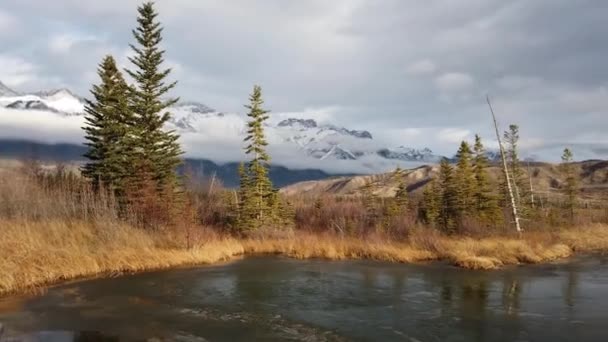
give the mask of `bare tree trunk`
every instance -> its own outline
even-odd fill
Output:
[[[520,221],[514,196],[510,178],[507,165],[506,158],[504,150],[500,136],[498,126],[494,112],[490,102],[489,96],[487,96],[486,99],[489,106],[492,117],[499,146],[501,157],[503,164],[503,169],[506,180],[509,195],[511,203],[512,213],[513,214],[516,231],[520,234],[523,232],[520,226]]]

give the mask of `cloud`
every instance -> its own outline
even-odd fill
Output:
[[[98,40],[96,37],[89,35],[84,35],[73,33],[63,33],[52,36],[49,40],[48,46],[51,53],[58,54],[66,54],[70,52],[75,45],[87,42],[95,42]]]
[[[177,66],[170,78],[180,81],[173,94],[187,100],[196,100],[222,111],[244,113],[243,107],[254,83],[262,85],[267,107],[276,116],[299,113],[352,128],[370,130],[377,137],[396,145],[408,143],[446,153],[457,148],[450,142],[436,138],[440,130],[458,127],[490,137],[494,134],[483,97],[488,92],[495,101],[499,120],[504,125],[514,122],[521,125],[522,138],[566,143],[575,139],[593,139],[595,143],[608,145],[603,130],[608,124],[608,110],[603,89],[608,89],[608,68],[602,67],[608,57],[605,28],[608,9],[602,0],[576,2],[569,0],[510,1],[492,0],[430,0],[422,7],[415,1],[312,0],[287,2],[282,0],[248,1],[157,0],[157,6],[165,29],[163,44],[168,65]],[[0,29],[0,49],[0,55],[20,61],[16,69],[0,68],[0,81],[27,90],[66,86],[81,94],[87,94],[97,63],[109,52],[122,61],[132,39],[130,31],[135,24],[136,7],[142,0],[108,0],[95,2],[75,0],[2,0],[0,4]],[[415,138],[393,133],[410,128],[423,129],[424,133]]]
[[[36,67],[32,64],[18,57],[8,55],[0,54],[0,77],[0,81],[10,87],[18,87],[33,80],[38,76],[36,73]]]
[[[470,138],[471,133],[468,129],[458,128],[444,128],[437,133],[437,137],[440,141],[452,144],[458,144],[462,141]]]
[[[9,36],[11,32],[12,31],[16,31],[18,28],[19,23],[17,18],[10,14],[10,13],[3,11],[0,7],[0,37],[5,36]]]
[[[73,116],[60,116],[54,113],[43,111],[27,111],[24,116],[24,111],[5,108],[0,108],[0,137],[4,138],[19,139],[23,139],[28,138],[37,141],[49,143],[74,143],[79,144],[84,141],[81,127],[85,124],[83,117]]]
[[[588,90],[578,90],[565,92],[559,100],[572,111],[582,113],[598,113],[599,115],[603,115],[608,112],[608,90],[607,86],[601,86],[597,88]]]
[[[406,70],[409,74],[418,75],[430,74],[436,71],[437,67],[432,61],[428,59],[424,59],[416,62],[409,65]]]
[[[466,73],[456,72],[449,72],[451,73],[446,73],[439,76],[435,79],[435,83],[439,90],[446,93],[457,92],[461,91],[466,90],[472,87],[474,83],[472,76]]]

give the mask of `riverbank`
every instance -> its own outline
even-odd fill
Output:
[[[568,257],[575,253],[608,252],[608,227],[600,225],[549,233],[526,233],[522,239],[514,237],[496,237],[475,239],[462,237],[449,237],[427,231],[414,231],[407,241],[398,242],[376,236],[369,237],[364,240],[327,234],[317,235],[298,233],[281,238],[238,239],[211,234],[200,238],[189,248],[182,247],[177,238],[163,233],[150,233],[124,225],[103,226],[76,221],[68,222],[2,221],[0,233],[0,294],[31,289],[57,282],[91,276],[111,276],[119,274],[189,265],[206,264],[229,260],[237,256],[266,253],[279,254],[299,259],[320,258],[331,260],[362,259],[404,263],[443,260],[457,266],[469,269],[496,269],[506,265],[540,263]]]

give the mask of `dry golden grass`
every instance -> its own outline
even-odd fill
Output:
[[[246,254],[280,254],[299,259],[316,258],[321,258],[333,260],[358,259],[367,259],[394,262],[412,262],[436,259],[435,255],[431,251],[415,248],[410,245],[383,239],[369,239],[363,240],[350,237],[343,237],[327,234],[307,234],[301,233],[290,239],[249,239],[242,242]]]
[[[214,239],[207,242],[204,247],[198,246],[190,249],[165,247],[162,235],[156,236],[143,231],[124,226],[97,227],[93,224],[58,222],[42,222],[0,221],[0,294],[58,281],[102,274],[114,274],[164,268],[181,265],[213,263],[244,253],[242,245],[233,239]]]
[[[43,222],[16,220],[0,220],[0,294],[26,289],[59,281],[99,275],[110,275],[186,265],[205,264],[228,260],[236,256],[246,254],[279,254],[299,259],[322,258],[331,260],[362,259],[407,263],[434,260],[444,260],[461,267],[471,269],[496,269],[506,265],[546,262],[570,256],[574,252],[608,252],[608,227],[599,225],[581,229],[566,230],[558,233],[535,233],[520,239],[515,237],[498,237],[477,239],[458,237],[448,237],[422,230],[412,233],[408,241],[396,242],[380,237],[370,237],[363,239],[326,234],[297,233],[285,238],[263,238],[237,239],[212,235],[204,240],[198,240],[192,248],[185,248],[176,243],[176,237],[158,233],[152,233],[122,225],[98,226],[80,221],[69,222],[53,221]]]

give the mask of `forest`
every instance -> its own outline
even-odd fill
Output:
[[[78,169],[59,167],[49,170],[35,160],[24,160],[19,169],[0,171],[0,294],[38,287],[61,280],[100,275],[110,275],[184,265],[211,263],[242,255],[262,253],[280,254],[295,258],[370,259],[397,262],[418,262],[440,260],[469,269],[493,269],[513,264],[546,262],[578,253],[602,253],[608,251],[608,207],[603,196],[592,201],[582,200],[580,164],[574,161],[574,151],[565,148],[558,168],[560,177],[555,186],[556,194],[548,197],[535,191],[532,184],[533,172],[519,156],[519,126],[513,123],[500,135],[503,161],[490,160],[480,135],[455,147],[455,160],[444,159],[432,174],[414,189],[408,179],[409,170],[400,169],[369,179],[356,193],[347,195],[287,193],[273,185],[268,173],[271,161],[263,125],[272,113],[264,105],[262,87],[254,85],[244,107],[248,120],[242,146],[247,159],[239,165],[239,188],[227,188],[214,176],[201,177],[190,170],[178,171],[184,157],[178,134],[164,127],[172,114],[167,109],[179,100],[171,95],[177,81],[171,79],[171,69],[163,68],[165,52],[161,47],[163,30],[152,2],[139,6],[128,68],[121,70],[113,56],[106,55],[97,67],[98,81],[92,86],[86,105],[86,124],[83,128],[87,149],[87,162]],[[501,170],[498,174],[489,171],[492,167]],[[379,191],[389,183],[390,191]]]

